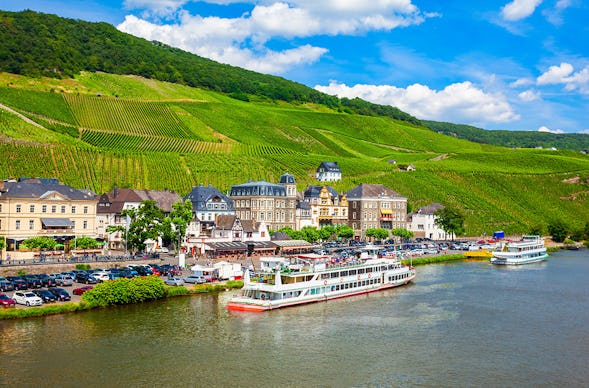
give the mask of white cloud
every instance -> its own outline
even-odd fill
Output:
[[[564,62],[557,66],[552,66],[545,72],[538,77],[536,81],[538,85],[553,85],[562,84],[565,86],[565,90],[570,91],[577,90],[584,94],[589,93],[589,65],[577,72],[574,72],[574,66],[568,63]]]
[[[534,101],[540,99],[541,96],[539,92],[532,90],[527,90],[518,94],[519,99],[525,102],[529,102]]]
[[[545,126],[541,126],[538,130],[538,132],[543,132],[557,134],[561,134],[565,133],[563,130],[559,129],[555,130],[551,130],[551,129]]]
[[[523,19],[533,14],[537,6],[541,4],[542,0],[514,0],[506,5],[501,9],[501,14],[504,19],[508,21],[515,21]]]
[[[333,95],[350,98],[358,97],[371,102],[384,105],[392,105],[421,119],[427,119],[479,125],[491,122],[495,123],[510,122],[520,119],[506,100],[504,96],[485,92],[469,82],[458,83],[452,84],[440,91],[432,90],[427,86],[419,84],[414,84],[404,88],[387,85],[356,85],[352,87],[332,81],[328,86],[314,86],[318,90]]]
[[[271,73],[283,73],[296,64],[316,62],[327,50],[323,48],[306,45],[281,52],[271,51],[264,45],[273,38],[298,38],[319,35],[355,35],[374,30],[389,30],[399,27],[420,24],[427,18],[439,15],[421,12],[410,0],[381,0],[366,2],[362,0],[292,0],[288,1],[262,0],[202,0],[207,3],[226,4],[241,2],[252,4],[252,11],[236,18],[204,17],[190,14],[181,7],[194,0],[125,0],[125,6],[129,9],[144,10],[141,18],[130,14],[117,28],[122,31],[151,40],[156,40],[214,60],[254,70],[272,69]],[[172,24],[161,24],[160,17],[176,21]],[[268,59],[277,61],[272,64],[263,64]]]
[[[581,131],[578,133],[585,134],[589,135],[589,129],[586,129]]]

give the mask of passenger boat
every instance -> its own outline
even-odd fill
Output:
[[[276,259],[272,258],[268,261],[260,261],[277,263],[275,267],[263,269],[253,275],[247,270],[244,274],[244,284],[240,295],[232,297],[226,307],[230,310],[249,311],[258,312],[309,303],[324,301],[378,291],[407,284],[416,277],[416,273],[413,267],[403,265],[398,259],[388,258],[368,257],[364,254],[348,260],[325,258],[312,259],[301,257]]]
[[[529,236],[523,236],[522,241],[510,242],[505,242],[499,250],[493,252],[493,256],[490,260],[491,264],[506,265],[517,265],[533,263],[546,260],[548,256],[546,248],[544,243],[544,239],[536,235],[531,235]]]

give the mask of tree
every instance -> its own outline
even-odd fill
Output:
[[[367,228],[365,234],[368,237],[372,237],[376,239],[385,239],[389,237],[389,232],[387,229],[381,228]]]
[[[129,229],[127,238],[129,246],[132,248],[136,248],[142,252],[145,248],[145,241],[149,239],[156,240],[164,234],[163,221],[164,217],[163,213],[154,200],[145,200],[141,202],[139,209],[132,208],[123,210],[121,214],[130,217]]]
[[[410,231],[405,228],[396,228],[392,230],[392,235],[395,236],[399,237],[403,240],[407,240],[413,237],[414,235],[414,233]]]
[[[562,220],[558,219],[556,220],[552,220],[548,225],[548,232],[552,237],[553,242],[563,242],[568,235],[568,227]]]
[[[164,236],[168,237],[174,241],[179,242],[176,249],[179,250],[183,239],[186,235],[186,231],[189,224],[193,220],[192,203],[189,199],[184,201],[185,202],[179,201],[172,205],[172,209],[169,217],[164,218],[164,227],[163,225]]]
[[[338,238],[347,239],[352,238],[354,235],[354,231],[350,226],[343,224],[341,224],[336,226],[336,233],[338,237]]]
[[[21,245],[27,248],[32,249],[42,249],[40,250],[49,249],[54,249],[57,242],[53,239],[49,237],[32,237],[23,241]]]
[[[0,236],[0,261],[2,258],[2,253],[6,246],[6,241],[4,236]]]
[[[330,225],[325,225],[327,226],[324,226],[320,229],[318,231],[319,238],[323,241],[327,241],[328,240],[333,236],[334,236],[336,231],[335,227]]]
[[[464,231],[464,216],[457,209],[450,207],[444,207],[435,213],[436,216],[435,223],[441,227],[445,232],[452,235],[452,240],[454,240],[455,235],[461,235]]]
[[[316,228],[311,226],[305,226],[307,227],[303,227],[301,231],[302,237],[305,241],[312,243],[315,243],[319,238],[319,234]]]
[[[541,236],[544,235],[544,231],[545,229],[544,225],[540,224],[535,224],[537,225],[532,225],[530,229],[530,234],[533,235],[537,235]]]
[[[93,238],[87,237],[81,236],[83,237],[77,237],[75,240],[75,245],[77,249],[89,249],[98,248],[101,244]]]

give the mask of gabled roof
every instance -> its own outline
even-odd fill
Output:
[[[241,223],[242,223],[243,231],[246,232],[251,233],[258,232],[260,227],[260,223],[256,221],[252,220],[242,220]]]
[[[216,225],[217,229],[223,229],[230,230],[234,227],[236,220],[237,217],[234,215],[218,215],[216,218]]]
[[[39,199],[50,192],[55,192],[66,199],[73,200],[95,200],[95,194],[86,190],[79,190],[63,184],[60,184],[57,179],[50,179],[36,178],[32,179],[22,178],[18,181],[6,181],[2,182],[2,187],[1,191],[3,197],[20,198]]]
[[[126,204],[133,203],[139,203],[145,200],[152,200],[156,202],[158,207],[166,213],[171,212],[173,204],[179,201],[182,201],[182,197],[174,191],[139,190],[126,188],[115,188],[108,193],[100,196],[97,212],[100,213],[120,213]]]
[[[341,170],[337,162],[322,162],[317,169],[317,171],[324,171],[337,172],[341,172]]]
[[[423,207],[419,208],[415,213],[422,214],[434,214],[441,209],[445,208],[445,206],[441,204],[437,203],[433,203]]]
[[[192,188],[191,192],[183,198],[188,199],[193,203],[193,212],[206,211],[211,211],[211,209],[207,209],[206,204],[210,202],[225,202],[227,205],[227,210],[231,211],[234,210],[234,206],[233,201],[226,195],[222,193],[216,188],[210,185],[206,186],[200,185]]]
[[[403,199],[407,198],[381,184],[365,184],[363,183],[347,192],[347,200],[367,199],[390,198]]]
[[[303,195],[305,199],[310,198],[319,198],[322,188],[323,190],[323,185],[309,185],[311,186],[307,186],[307,187],[303,193]],[[326,186],[326,188],[330,194],[332,199],[333,198],[338,198],[338,194],[336,190],[330,186]]]

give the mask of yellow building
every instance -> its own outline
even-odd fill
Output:
[[[50,237],[58,242],[61,252],[54,252],[64,254],[74,248],[74,238],[82,236],[96,238],[96,201],[94,193],[88,190],[79,190],[59,183],[57,179],[34,178],[34,179],[23,178],[16,181],[9,180],[0,182],[0,236],[5,238],[5,247],[2,253],[2,260],[24,260],[34,258],[35,252],[29,252],[21,248],[22,242],[28,238],[41,236]]]

